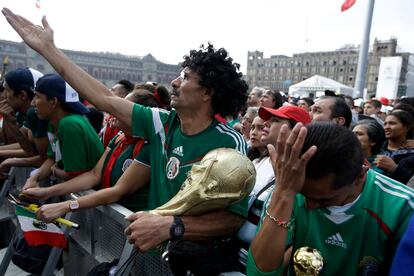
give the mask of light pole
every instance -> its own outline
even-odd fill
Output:
[[[0,75],[0,81],[3,81],[9,61],[8,60],[8,56],[5,56],[3,60],[3,64],[2,71]]]

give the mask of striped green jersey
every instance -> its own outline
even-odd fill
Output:
[[[305,196],[298,194],[294,206],[292,217],[295,223],[295,229],[289,232],[287,244],[293,246],[293,253],[299,248],[306,246],[320,250],[324,259],[324,267],[321,275],[358,275],[377,268],[387,274],[398,243],[406,229],[414,208],[414,190],[392,179],[369,169],[362,193],[352,206],[343,212],[331,212],[332,208],[324,208],[308,210],[305,205]],[[257,268],[250,252],[249,254],[248,275],[280,275],[282,269],[264,273]],[[291,266],[289,275],[295,275]]]
[[[210,126],[201,132],[195,135],[189,136],[182,133],[181,128],[180,121],[175,110],[168,112],[162,109],[145,107],[135,103],[133,110],[132,119],[132,128],[134,136],[141,137],[149,141],[151,148],[151,156],[150,160],[151,168],[151,179],[149,195],[149,210],[154,209],[168,202],[179,190],[193,164],[200,162],[204,155],[210,151],[217,148],[233,148],[245,154],[247,146],[245,140],[238,132],[214,119]],[[232,205],[230,209],[233,212],[243,216],[247,216],[247,199]]]

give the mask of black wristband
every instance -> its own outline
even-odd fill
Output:
[[[180,216],[174,216],[174,220],[173,223],[170,228],[170,236],[172,241],[180,240],[183,237],[185,230],[184,224]]]

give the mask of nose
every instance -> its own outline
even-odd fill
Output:
[[[180,77],[179,77],[175,78],[175,79],[171,81],[171,86],[175,89],[179,87],[181,82],[181,81]]]

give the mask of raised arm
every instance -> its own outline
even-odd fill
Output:
[[[250,267],[256,267],[264,272],[269,272],[278,268],[282,265],[284,259],[285,249],[285,243],[287,239],[288,230],[294,202],[296,194],[301,190],[304,184],[306,164],[316,151],[316,147],[314,146],[308,149],[302,156],[300,155],[307,132],[306,128],[302,124],[298,123],[294,128],[288,138],[287,135],[287,126],[283,125],[277,140],[276,150],[272,145],[268,146],[270,155],[277,180],[276,188],[272,195],[270,203],[266,211],[266,215],[251,245],[251,252],[255,265],[251,264],[249,257],[248,272]]]
[[[55,46],[53,31],[47,21],[45,15],[42,19],[42,26],[35,25],[24,17],[15,14],[7,8],[3,8],[2,12],[9,23],[21,37],[25,43],[44,57],[53,67],[80,95],[101,110],[110,113],[127,125],[131,125],[131,119],[133,103],[115,96],[102,84],[97,80],[92,77],[82,69],[71,61],[64,53]]]

